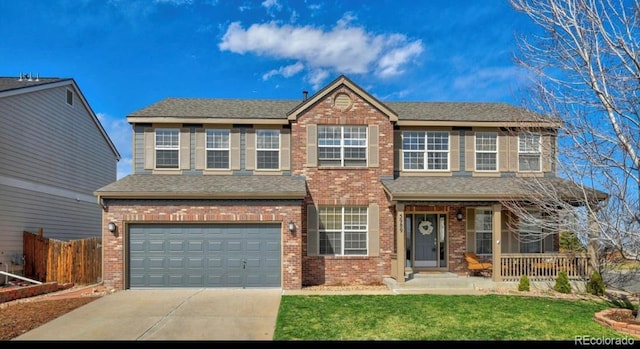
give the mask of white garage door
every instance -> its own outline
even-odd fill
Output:
[[[277,224],[210,224],[206,225],[158,224],[130,224],[129,229],[129,288],[168,287],[281,287],[281,226]]]

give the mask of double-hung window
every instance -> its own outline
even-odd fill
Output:
[[[492,211],[489,209],[476,209],[475,216],[476,251],[477,254],[492,254]]]
[[[518,231],[520,249],[520,253],[542,253],[543,234],[541,224],[541,215],[539,211],[528,211],[528,213],[520,217]]]
[[[206,168],[220,170],[225,169],[229,169],[230,157],[230,153],[229,130],[225,129],[208,129],[206,132]]]
[[[155,167],[159,169],[179,169],[179,129],[155,129]]]
[[[526,172],[539,172],[541,169],[541,149],[540,136],[539,134],[521,133],[519,136],[518,159],[519,171]]]
[[[421,170],[444,171],[449,170],[449,133],[445,131],[406,131],[402,133],[403,161],[403,166],[404,170]]]
[[[319,207],[319,253],[322,255],[367,255],[367,236],[368,226],[367,213],[368,215],[367,207]]]
[[[476,171],[497,171],[497,156],[498,152],[497,133],[493,132],[477,132],[475,136],[475,167]]]
[[[318,126],[318,153],[319,165],[324,166],[367,166],[367,126]]]
[[[279,130],[256,130],[256,163],[257,169],[275,170],[279,169],[280,147],[280,141],[279,143],[280,134]]]

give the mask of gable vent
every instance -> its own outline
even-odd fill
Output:
[[[335,97],[334,102],[334,107],[342,111],[344,111],[350,107],[351,103],[351,99],[348,95],[344,93],[340,93]]]

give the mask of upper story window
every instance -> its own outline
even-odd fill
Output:
[[[229,169],[230,153],[229,130],[223,129],[210,129],[206,131],[206,169]]]
[[[66,101],[68,105],[73,106],[74,102],[74,96],[73,91],[72,91],[68,89],[66,91]]]
[[[320,166],[367,166],[367,126],[318,126],[318,157]]]
[[[155,167],[159,169],[179,169],[179,129],[155,129]]]
[[[279,163],[280,155],[280,134],[279,130],[256,130],[256,169],[279,169],[280,165]]]
[[[449,170],[449,133],[445,131],[403,131],[402,136],[403,164],[403,170],[425,170],[444,171]]]
[[[367,207],[319,207],[319,254],[324,255],[367,255],[367,246],[368,216]]]
[[[539,134],[522,133],[524,134],[519,134],[518,161],[519,167],[519,171],[526,172],[537,172],[541,171],[541,139]]]
[[[497,133],[493,132],[477,132],[475,136],[475,171],[497,171],[497,158],[498,152]]]

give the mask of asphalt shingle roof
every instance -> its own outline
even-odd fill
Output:
[[[36,82],[36,78],[32,78],[30,82],[28,79],[23,78],[21,82],[18,77],[0,77],[0,92],[8,91],[22,88],[34,86],[47,84],[72,79],[54,78],[39,78]]]
[[[303,102],[299,100],[270,100],[248,99],[218,99],[196,98],[167,98],[130,114],[129,117],[166,117],[189,118],[197,117],[212,118],[260,119],[287,119],[287,113]],[[439,102],[381,102],[398,114],[399,120],[442,121],[484,121],[488,122],[515,121],[538,121],[542,119],[541,115],[529,111],[525,109],[504,103]]]
[[[574,182],[562,178],[532,177],[459,177],[455,176],[443,177],[426,177],[406,176],[393,179],[383,180],[383,184],[392,195],[394,200],[408,200],[412,199],[435,200],[462,199],[497,199],[520,198],[538,194],[540,186],[556,189],[561,197],[568,200],[580,199],[582,194],[582,187]],[[604,199],[607,194],[599,191],[593,191],[599,199]]]
[[[185,117],[234,118],[241,119],[246,118],[281,119],[286,119],[286,113],[300,103],[300,101],[282,100],[262,100],[240,99],[215,99],[193,98],[166,98],[157,103],[151,105],[129,115],[131,117],[138,117],[142,116],[151,117]]]
[[[302,199],[306,194],[306,185],[304,179],[299,177],[271,175],[255,176],[209,175],[129,175],[97,190],[95,194],[104,197],[124,197],[128,198],[145,197],[164,198],[171,199],[196,197],[218,199],[223,198],[270,199],[295,198]]]
[[[498,121],[540,121],[542,116],[529,111],[525,109],[504,103],[483,103],[461,102],[387,102],[386,105],[397,113],[399,120],[417,120],[440,121],[485,121],[489,122]]]

